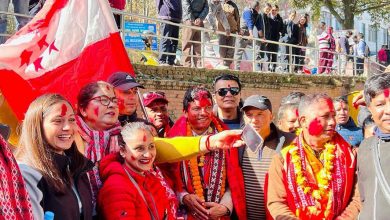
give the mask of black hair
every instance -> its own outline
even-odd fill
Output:
[[[237,83],[240,90],[241,92],[242,85],[238,77],[234,75],[228,74],[225,74],[218,76],[214,79],[213,83],[213,87],[215,90],[215,86],[218,81],[223,80],[231,80],[236,82]]]
[[[189,108],[190,103],[199,98],[198,95],[199,92],[204,92],[206,93],[206,97],[210,99],[213,105],[213,101],[211,93],[204,87],[202,86],[192,86],[186,90],[183,100],[183,111],[186,112],[188,111],[188,106]]]
[[[389,89],[390,87],[390,74],[386,73],[384,73],[380,74],[374,75],[367,79],[364,86],[364,96],[367,106],[369,106],[373,98],[375,98],[378,94],[382,93],[385,89]]]

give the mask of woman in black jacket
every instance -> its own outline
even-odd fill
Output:
[[[92,219],[92,198],[89,184],[89,180],[86,173],[92,167],[92,163],[79,153],[75,144],[74,139],[77,132],[77,126],[74,112],[69,102],[65,100],[62,96],[54,94],[48,94],[39,97],[30,104],[25,116],[18,148],[16,154],[17,159],[30,196],[33,210],[34,219],[43,219],[44,214],[48,211],[53,212],[56,220],[62,219],[69,220],[81,219],[86,220]]]

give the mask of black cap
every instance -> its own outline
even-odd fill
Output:
[[[0,124],[0,134],[5,140],[9,140],[8,139],[10,135],[10,130],[9,126],[4,124]]]
[[[242,109],[241,107],[242,112],[247,107],[252,107],[257,108],[261,110],[270,110],[272,113],[272,106],[270,101],[267,97],[259,95],[252,95],[245,100]]]
[[[123,72],[116,72],[109,77],[107,81],[115,87],[113,88],[116,88],[122,90],[128,90],[132,88],[137,87],[144,88],[141,84],[137,83],[134,77],[127,73]]]

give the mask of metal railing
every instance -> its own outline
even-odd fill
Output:
[[[323,71],[324,74],[335,75],[366,76],[383,72],[386,67],[366,57],[360,57],[332,51],[324,51],[317,48],[300,46],[279,42],[244,36],[232,33],[228,36],[235,38],[234,45],[224,45],[213,43],[216,40],[206,40],[209,39],[215,39],[222,35],[226,36],[226,32],[214,31],[206,28],[171,22],[164,20],[126,12],[113,9],[113,13],[121,15],[121,21],[119,27],[123,41],[124,41],[126,36],[142,36],[148,38],[156,38],[159,43],[162,39],[177,40],[179,45],[183,45],[183,41],[181,37],[175,38],[162,36],[160,29],[162,23],[179,27],[180,30],[188,28],[201,32],[201,41],[186,41],[195,44],[200,44],[200,55],[192,55],[193,51],[188,55],[192,62],[192,67],[194,67],[194,61],[199,59],[201,66],[195,67],[217,68],[221,66],[226,67],[218,64],[224,61],[228,63],[233,63],[227,68],[244,71],[258,71],[265,72],[270,71],[280,73],[287,73],[291,74],[296,73],[316,74],[319,75]],[[140,22],[146,22],[156,24],[157,29],[155,33],[146,33],[132,32],[124,29],[125,21]],[[153,65],[158,65],[158,56],[165,55],[177,56],[177,53],[170,53],[159,50],[156,52],[127,48],[133,63],[138,61],[135,57],[139,56],[143,57],[145,53],[149,53],[149,59],[154,59]],[[234,51],[234,57],[219,57],[216,52],[220,48],[226,48]],[[0,11],[0,15],[13,16],[18,16],[31,18],[31,16],[8,12]],[[267,49],[270,44],[276,44],[278,49],[271,51]],[[246,41],[247,46],[244,48],[240,48],[238,42]],[[0,38],[11,36],[9,34],[0,33]],[[271,61],[271,55],[276,56],[276,61]],[[242,54],[241,58],[238,52]]]

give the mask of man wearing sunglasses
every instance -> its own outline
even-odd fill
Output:
[[[133,77],[127,73],[123,72],[117,72],[113,74],[108,78],[108,82],[114,86],[115,94],[118,100],[119,111],[119,115],[118,119],[123,127],[126,123],[140,121],[145,121],[141,118],[138,118],[136,112],[138,105],[138,98],[137,94],[138,88],[145,88],[141,84],[137,83],[134,77]]]
[[[214,90],[214,94],[213,96],[216,104],[213,110],[214,114],[220,119],[231,129],[239,129],[244,123],[242,117],[239,107],[240,102],[241,98],[241,89],[242,85],[238,77],[228,74],[224,74],[215,78],[213,84]]]
[[[159,137],[165,137],[166,135],[169,131],[173,124],[173,121],[169,118],[168,105],[168,101],[166,97],[164,92],[156,91],[151,91],[153,92],[148,92],[143,94],[143,103],[146,109],[149,121],[156,127],[157,131]]]

